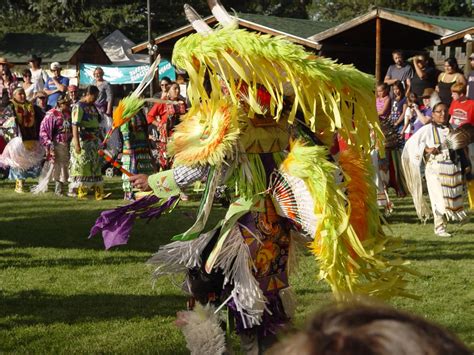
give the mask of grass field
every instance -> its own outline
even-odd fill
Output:
[[[144,263],[153,252],[170,237],[193,223],[192,216],[199,202],[190,202],[149,225],[140,220],[134,229],[129,245],[104,252],[101,237],[87,239],[88,231],[101,211],[123,203],[119,179],[107,180],[106,190],[113,192],[112,198],[104,201],[79,201],[67,198],[59,198],[50,193],[43,196],[20,195],[13,193],[13,182],[0,181],[0,353],[31,354],[97,353],[106,354],[186,354],[184,339],[173,323],[176,312],[183,309],[186,300],[179,288],[180,279],[160,279],[152,289],[150,271]],[[456,234],[453,238],[439,238],[432,235],[432,224],[423,225],[418,222],[410,199],[395,200],[396,209],[390,220],[393,233],[402,236],[406,243],[402,251],[420,276],[412,279],[411,290],[423,298],[419,301],[401,298],[390,301],[395,307],[417,313],[441,324],[455,333],[474,349],[474,222],[469,223],[460,228],[451,224],[449,230]],[[300,262],[299,271],[292,279],[299,303],[295,324],[302,325],[308,316],[328,303],[331,298],[328,287],[322,282],[316,282],[317,267],[308,253]],[[215,209],[211,217],[215,223],[225,211],[220,207]]]

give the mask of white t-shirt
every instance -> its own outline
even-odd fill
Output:
[[[408,107],[407,108],[405,112],[404,121],[404,125],[408,123],[409,123],[404,132],[402,132],[406,134],[413,133],[414,128],[413,125],[413,124],[415,121],[410,122],[412,118],[418,117],[417,116],[415,111],[416,103],[415,105],[414,103],[412,108]]]
[[[32,74],[32,78],[31,79],[34,86],[34,90],[33,90],[35,93],[44,89],[44,85],[47,80],[48,77],[45,71],[44,72],[41,68],[36,70],[30,69],[30,70]]]

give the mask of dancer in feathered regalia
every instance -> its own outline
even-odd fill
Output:
[[[189,6],[184,7],[189,19],[198,32],[180,40],[175,45],[173,59],[176,66],[186,70],[190,78],[188,95],[192,107],[176,128],[167,149],[174,160],[173,168],[150,176],[136,175],[130,178],[136,188],[153,191],[155,204],[158,197],[163,204],[157,214],[170,207],[183,189],[198,180],[205,180],[206,184],[196,221],[187,231],[173,237],[173,242],[161,248],[148,262],[156,266],[154,277],[180,272],[187,275],[186,286],[196,310],[180,313],[178,322],[182,327],[191,353],[222,353],[225,346],[215,313],[225,305],[234,318],[246,352],[262,350],[278,329],[292,318],[294,304],[288,276],[298,242],[309,246],[320,267],[319,277],[329,283],[337,299],[360,293],[383,297],[406,295],[405,269],[401,260],[389,260],[381,255],[395,245],[395,240],[385,235],[381,226],[370,159],[370,128],[382,140],[373,98],[374,79],[351,66],[338,64],[331,60],[315,56],[285,39],[252,33],[237,28],[236,20],[228,15],[218,2],[210,7],[221,25],[215,29],[210,29]],[[103,230],[107,247],[125,242],[134,210],[142,214],[144,201],[137,201],[140,205],[104,212],[90,234]],[[225,217],[212,229],[205,229],[217,186],[224,183],[233,191],[232,202]],[[125,234],[118,238],[115,232],[125,225]],[[337,141],[344,142],[344,149],[338,149]]]
[[[34,111],[32,104],[26,100],[26,95],[23,88],[16,88],[13,92],[13,98],[0,117],[0,125],[7,133],[6,137],[9,141],[0,157],[0,164],[10,167],[9,179],[16,180],[15,192],[20,193],[25,193],[24,182],[26,178],[31,177],[33,178],[38,176],[41,170],[41,162],[44,155],[44,151],[39,142],[38,129],[39,123]]]
[[[434,233],[441,237],[451,237],[447,230],[447,221],[451,220],[464,222],[468,217],[464,210],[463,173],[461,166],[461,160],[467,161],[467,159],[462,149],[456,151],[449,148],[449,138],[452,128],[449,123],[448,109],[445,104],[440,102],[433,107],[433,118],[432,122],[422,127],[408,140],[403,152],[403,168],[418,216],[423,222],[429,218],[430,213],[422,194],[422,184],[420,168],[422,164],[426,164],[425,176],[434,219]]]

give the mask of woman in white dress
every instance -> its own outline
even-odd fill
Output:
[[[420,168],[422,163],[426,164],[425,176],[434,219],[434,231],[437,236],[450,238],[451,234],[446,231],[448,219],[464,222],[467,217],[463,207],[463,182],[462,173],[459,163],[459,158],[455,152],[449,150],[446,144],[446,137],[452,129],[449,123],[448,107],[443,103],[438,103],[433,108],[432,122],[422,127],[407,141],[402,156],[404,173],[412,195],[419,219],[426,220],[429,216],[429,211],[423,198],[422,193]]]

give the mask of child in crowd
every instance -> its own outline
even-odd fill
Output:
[[[404,125],[402,129],[404,136],[404,140],[406,141],[413,135],[414,129],[414,124],[417,118],[417,114],[416,110],[418,109],[417,101],[418,99],[416,94],[412,92],[408,96],[405,104],[404,111]]]
[[[379,116],[379,118],[384,119],[388,117],[390,112],[390,105],[391,103],[389,93],[389,87],[386,83],[382,83],[377,86],[377,93],[376,104],[377,112]]]
[[[401,81],[397,81],[392,85],[393,95],[390,117],[394,127],[396,128],[398,132],[402,132],[401,131],[403,120],[403,116],[404,106],[406,102],[405,90],[403,85]]]

